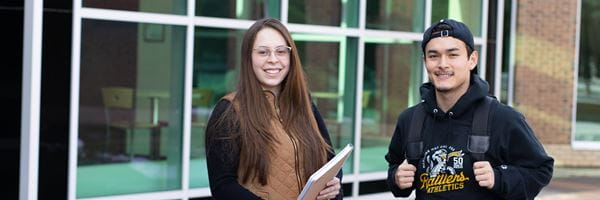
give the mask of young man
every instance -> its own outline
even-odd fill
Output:
[[[429,81],[421,86],[421,103],[406,110],[400,114],[389,148],[389,152],[385,157],[389,165],[387,183],[394,195],[398,197],[408,197],[414,189],[418,199],[533,199],[551,179],[554,159],[548,156],[530,128],[522,114],[488,96],[488,83],[475,74],[478,54],[474,49],[473,35],[464,24],[450,19],[444,19],[428,28],[423,35],[422,48]],[[480,136],[472,132],[483,129],[487,136]],[[478,109],[485,109],[488,114],[479,115]],[[421,114],[421,120],[415,120],[415,114]],[[482,106],[487,99],[488,107]]]

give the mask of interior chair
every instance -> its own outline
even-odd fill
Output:
[[[213,107],[212,102],[213,97],[215,96],[213,90],[206,88],[201,88],[197,89],[193,89],[192,94],[192,120],[191,125],[193,129],[192,136],[193,141],[191,148],[190,157],[193,159],[199,158],[202,159],[205,154],[204,141],[205,137],[205,131],[209,117]]]
[[[194,117],[192,122],[192,126],[195,127],[205,128],[207,121],[208,123],[208,118],[210,114],[211,107],[211,103],[214,93],[211,89],[203,88],[193,89],[192,96],[192,110]]]
[[[137,122],[135,119],[135,100],[134,89],[126,87],[106,87],[102,89],[102,97],[106,122],[105,152],[108,152],[111,139],[111,131],[116,130],[121,130],[125,132],[127,136],[127,147],[130,161],[134,159],[133,143],[136,135],[134,130],[139,129],[149,129],[151,134],[150,141],[150,153],[149,157],[152,159],[158,159],[160,156],[160,134],[161,128],[168,126],[168,122],[160,121],[154,124],[149,120],[146,122]]]

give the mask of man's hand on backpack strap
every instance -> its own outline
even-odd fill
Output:
[[[473,164],[474,173],[476,181],[478,182],[480,186],[488,189],[492,189],[494,185],[494,171],[491,165],[488,161],[478,161]]]
[[[413,165],[408,163],[407,160],[403,160],[405,161],[397,168],[395,175],[395,182],[397,186],[401,189],[404,189],[411,188],[413,184],[414,178],[416,171],[416,167]]]

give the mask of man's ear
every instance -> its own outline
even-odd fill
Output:
[[[474,50],[471,54],[468,59],[470,60],[468,60],[469,66],[469,70],[473,70],[476,66],[478,61],[478,52]]]

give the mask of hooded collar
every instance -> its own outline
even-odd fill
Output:
[[[471,78],[469,87],[465,94],[459,98],[455,105],[449,109],[447,113],[444,113],[438,106],[436,101],[435,92],[435,88],[431,82],[423,84],[420,88],[421,96],[421,100],[427,113],[439,117],[446,115],[453,118],[458,118],[470,109],[476,103],[484,98],[488,95],[489,87],[487,82],[475,74],[471,74]]]

